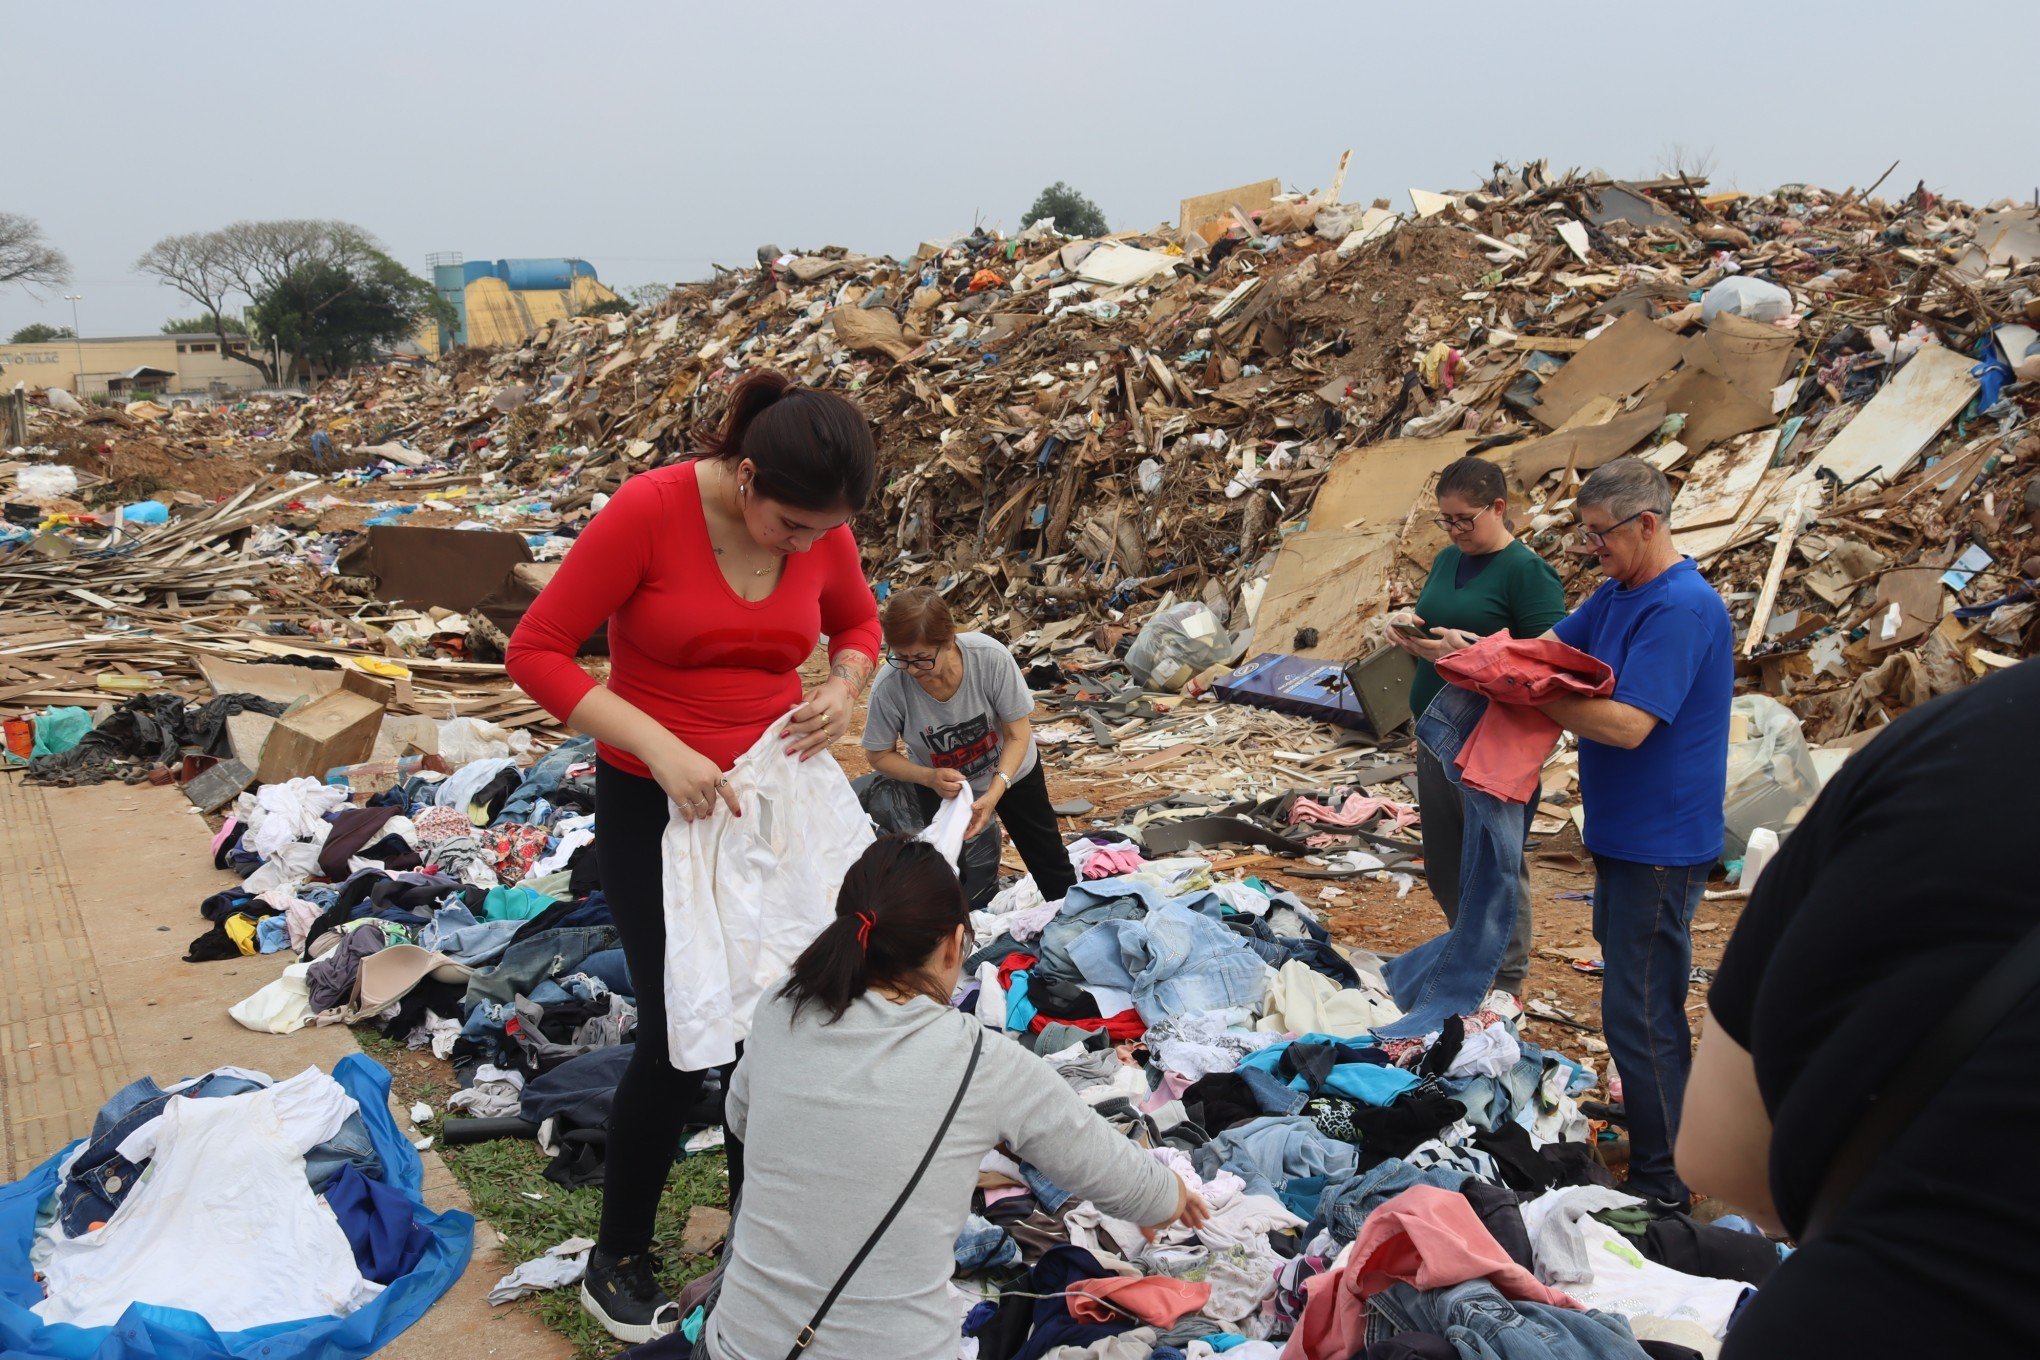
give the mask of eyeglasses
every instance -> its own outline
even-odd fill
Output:
[[[928,672],[934,670],[939,658],[939,654],[924,656],[908,656],[889,649],[886,654],[886,662],[895,668],[917,672]]]
[[[1490,505],[1470,515],[1440,515],[1433,518],[1432,522],[1440,528],[1449,531],[1471,529],[1481,516],[1494,508]]]
[[[1637,519],[1644,514],[1653,512],[1647,510],[1640,510],[1600,531],[1588,530],[1583,525],[1575,524],[1574,535],[1577,540],[1590,548],[1599,549],[1605,547],[1608,535],[1623,526]]]

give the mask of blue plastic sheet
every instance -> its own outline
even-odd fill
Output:
[[[111,1327],[88,1328],[45,1324],[30,1310],[43,1296],[29,1260],[38,1207],[58,1186],[57,1168],[76,1144],[63,1150],[20,1181],[0,1188],[0,1360],[28,1357],[75,1360],[360,1360],[383,1347],[421,1317],[463,1273],[472,1252],[474,1219],[461,1211],[434,1212],[423,1205],[421,1160],[393,1121],[388,1107],[389,1075],[380,1065],[362,1055],[351,1055],[334,1066],[333,1077],[358,1101],[389,1185],[415,1204],[417,1221],[432,1237],[421,1262],[363,1308],[344,1318],[312,1318],[227,1334],[217,1333],[200,1315],[175,1308],[136,1304]]]

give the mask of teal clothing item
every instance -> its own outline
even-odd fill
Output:
[[[525,887],[494,887],[487,891],[481,916],[486,921],[529,920],[554,905],[555,900]]]
[[[1430,628],[1454,628],[1484,636],[1503,630],[1518,638],[1534,638],[1550,630],[1566,613],[1563,589],[1554,568],[1521,542],[1515,540],[1489,556],[1486,565],[1462,585],[1457,584],[1461,565],[1469,556],[1450,545],[1439,551],[1414,610]],[[1419,717],[1444,684],[1431,663],[1419,659],[1410,697],[1412,714]]]

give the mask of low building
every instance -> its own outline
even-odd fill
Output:
[[[217,336],[159,334],[150,336],[66,338],[26,345],[0,343],[0,391],[24,383],[31,388],[62,387],[83,398],[142,394],[199,395],[256,389],[266,384],[260,369],[224,354]],[[250,343],[246,337],[228,336],[228,350],[246,354]]]

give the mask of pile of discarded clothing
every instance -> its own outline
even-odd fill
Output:
[[[199,907],[211,928],[189,946],[188,962],[271,953],[294,956],[279,978],[232,1009],[235,1019],[256,1030],[286,1034],[311,1023],[378,1023],[391,1039],[414,1039],[471,1075],[485,1066],[532,1076],[571,1057],[628,1041],[636,1027],[634,992],[599,883],[593,848],[592,742],[566,742],[526,770],[509,758],[475,760],[450,776],[421,772],[355,806],[346,787],[302,779],[266,786],[241,798],[214,841],[215,862],[245,875],[242,885],[208,897]]]
[[[1335,950],[1303,901],[1254,880],[1223,881],[1201,857],[1147,860],[1138,843],[1099,837],[1073,843],[1072,863],[1123,871],[1083,882],[1059,905],[1043,904],[1023,879],[973,917],[978,940],[959,1005],[1043,1056],[1107,1120],[1200,1190],[1215,1212],[1204,1229],[1170,1228],[1155,1240],[1057,1188],[1036,1168],[995,1153],[985,1159],[968,1226],[956,1244],[964,1346],[980,1360],[1031,1360],[1042,1355],[1291,1357],[1343,1360],[1352,1355],[1712,1356],[1744,1300],[1777,1266],[1781,1249],[1754,1231],[1657,1211],[1616,1188],[1576,1099],[1597,1083],[1592,1069],[1520,1039],[1516,1005],[1504,993],[1416,1038],[1376,1038],[1403,1017],[1372,956]],[[1470,1326],[1490,1349],[1471,1352],[1446,1338]]]
[[[1146,1238],[1002,1154],[988,1155],[957,1251],[960,1341],[981,1360],[1029,1360],[1071,1344],[1115,1356],[1238,1354],[1344,1360],[1368,1338],[1408,1337],[1406,1355],[1474,1318],[1497,1331],[1494,1354],[1709,1355],[1780,1253],[1762,1236],[1659,1212],[1615,1188],[1578,1101],[1599,1082],[1591,1067],[1521,1040],[1517,1004],[1505,994],[1404,1012],[1377,958],[1337,947],[1304,900],[1260,880],[1223,877],[1164,820],[1090,832],[1067,847],[1081,881],[1059,902],[1045,902],[1027,877],[1002,887],[977,911],[960,1008],[1044,1057],[1108,1122],[1187,1178],[1215,1207],[1212,1224]],[[357,804],[346,788],[299,779],[244,796],[214,846],[218,863],[245,873],[243,884],[207,900],[193,959],[289,953],[283,976],[233,1009],[242,1024],[282,1033],[308,1023],[378,1023],[388,1035],[453,1061],[462,1090],[449,1104],[480,1127],[541,1138],[562,1186],[600,1183],[604,1120],[635,1036],[635,997],[592,856],[591,746],[576,740],[524,768],[513,759],[474,760],[449,775],[422,771]],[[1398,804],[1337,799],[1267,808],[1271,820],[1301,829],[1399,820]],[[713,1091],[692,1123],[715,1123]]]
[[[422,1164],[389,1115],[387,1072],[363,1056],[339,1062],[332,1076],[313,1068],[281,1082],[247,1069],[223,1068],[164,1088],[146,1077],[120,1090],[97,1114],[90,1133],[0,1193],[0,1348],[10,1355],[238,1354],[347,1360],[373,1353],[419,1318],[464,1271],[472,1249],[473,1219],[459,1212],[434,1213],[422,1203]]]

